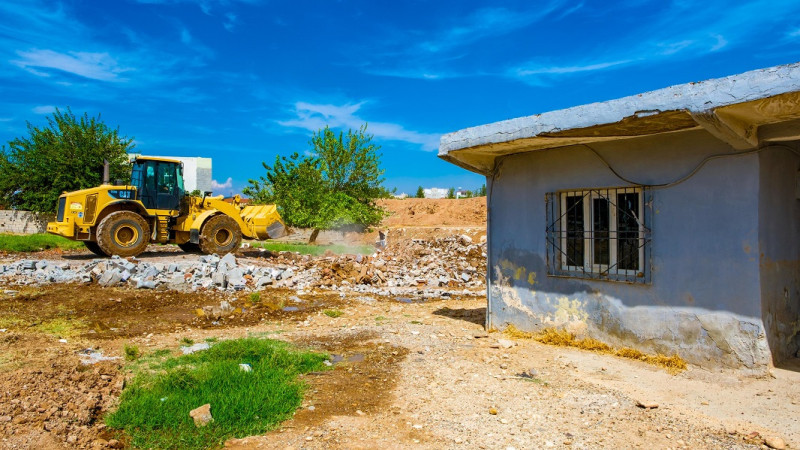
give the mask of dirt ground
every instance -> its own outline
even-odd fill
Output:
[[[0,448],[124,448],[127,438],[103,425],[103,415],[115,406],[129,372],[124,367],[124,345],[134,345],[146,353],[165,348],[178,354],[181,341],[259,336],[284,340],[330,353],[334,370],[304,375],[308,388],[304,402],[293,418],[267,434],[227,441],[230,448],[552,448],[760,448],[766,442],[780,447],[779,437],[792,449],[800,444],[800,372],[773,369],[768,377],[752,378],[730,371],[711,372],[695,367],[676,375],[640,362],[573,349],[547,346],[531,340],[514,340],[483,330],[486,301],[484,293],[418,302],[386,295],[345,294],[336,288],[301,291],[267,288],[255,304],[247,294],[225,294],[213,291],[180,292],[60,284],[20,287],[10,283],[0,287]],[[449,234],[452,228],[404,225],[396,239]],[[224,298],[235,310],[221,318],[207,312]],[[23,257],[92,258],[86,253],[51,253]],[[168,261],[183,257],[181,253],[162,252],[145,255],[148,259]],[[239,264],[259,264],[257,256],[241,251]],[[344,313],[333,319],[322,311],[336,308]],[[459,224],[475,236],[484,230]],[[636,404],[658,404],[649,410]],[[23,258],[7,254],[3,259]]]

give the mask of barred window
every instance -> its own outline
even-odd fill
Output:
[[[645,198],[650,192],[644,187],[612,188],[572,190],[548,193],[546,197],[548,274],[552,276],[563,276],[643,283],[650,282],[649,254],[650,250],[650,209],[645,207]]]

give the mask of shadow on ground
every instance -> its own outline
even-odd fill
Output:
[[[485,325],[486,310],[485,307],[469,309],[465,308],[452,308],[444,307],[433,311],[433,314],[453,319],[461,320],[480,325]]]

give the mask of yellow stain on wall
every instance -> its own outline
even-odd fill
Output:
[[[557,298],[556,310],[554,315],[557,322],[565,323],[564,322],[578,321],[585,322],[588,318],[588,313],[583,309],[583,305],[581,301],[577,299],[571,299],[565,296]]]
[[[511,261],[506,259],[500,260],[498,265],[501,270],[507,277],[512,278],[516,281],[525,280],[532,286],[535,284],[536,276],[535,272],[531,271],[529,272],[526,267],[518,265]]]

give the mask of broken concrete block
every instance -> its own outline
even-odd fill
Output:
[[[256,284],[256,288],[259,288],[273,284],[273,281],[271,276],[267,275],[261,277],[257,279]]]
[[[103,273],[98,281],[98,284],[104,287],[114,286],[119,283],[122,279],[122,275],[119,269],[114,268],[106,271]]]
[[[136,288],[139,289],[155,289],[156,286],[156,282],[151,280],[138,279],[136,283]]]
[[[467,235],[460,235],[458,239],[461,244],[465,246],[471,245],[473,241],[472,238]]]
[[[219,271],[214,272],[211,279],[214,284],[223,288],[227,288],[227,281],[225,272],[221,271],[217,270]]]
[[[225,264],[225,265],[230,268],[234,268],[238,266],[237,265],[236,259],[232,253],[228,253],[219,261],[219,265]]]

